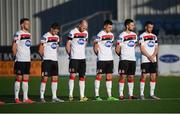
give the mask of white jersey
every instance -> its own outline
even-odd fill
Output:
[[[139,36],[139,44],[145,47],[145,49],[149,55],[152,55],[154,53],[156,45],[158,45],[157,40],[157,36],[154,34],[145,32],[143,33]],[[142,54],[142,63],[145,63],[150,62],[148,58]],[[156,62],[156,57],[155,60]]]
[[[48,60],[57,61],[57,55],[58,57],[57,53],[57,49],[59,40],[59,36],[57,35],[52,35],[51,33],[47,32],[47,33],[43,35],[41,39],[41,43],[43,43],[44,49],[43,61],[44,60]]]
[[[28,32],[26,32],[22,30],[21,30],[17,32],[16,32],[13,39],[16,43],[17,44],[17,48],[16,59],[15,61],[24,62],[29,62],[31,61],[30,57],[30,53],[31,39],[31,34]]]
[[[106,61],[113,60],[112,48],[114,39],[114,37],[113,33],[110,32],[108,33],[103,30],[101,31],[97,34],[96,40],[95,38],[95,42],[98,42],[99,47],[98,54],[98,60],[101,61]]]
[[[120,45],[121,49],[120,59],[123,60],[136,61],[135,53],[135,49],[137,41],[137,37],[136,33],[132,32],[128,33],[124,31],[125,32],[122,32],[119,36],[118,40],[117,41],[117,45]]]
[[[73,59],[84,59],[86,58],[85,53],[85,49],[87,42],[88,37],[88,33],[87,31],[81,32],[77,29],[79,28],[74,28],[74,29],[70,31],[68,37],[71,41],[71,47],[70,58]]]

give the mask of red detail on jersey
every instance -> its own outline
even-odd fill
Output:
[[[75,32],[74,37],[86,37],[88,35],[85,33],[76,33]]]
[[[124,36],[124,39],[136,39],[136,35],[126,35],[128,36]]]
[[[112,39],[113,37],[113,35],[104,35],[103,34],[102,39]]]
[[[48,37],[48,41],[57,41],[59,39],[56,37]]]
[[[146,36],[142,37],[145,39],[152,39],[156,37],[152,35],[148,35]]]
[[[21,35],[21,39],[26,38],[30,38],[32,36],[29,34],[21,34],[20,37]]]

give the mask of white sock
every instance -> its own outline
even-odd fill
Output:
[[[150,81],[150,96],[153,96],[154,94],[154,93],[156,82],[154,82]]]
[[[129,96],[133,96],[133,94],[134,82],[128,82],[128,88]]]
[[[56,99],[57,97],[56,92],[57,94],[57,82],[51,82],[51,86],[52,94],[52,99]]]
[[[99,92],[100,84],[100,80],[95,80],[95,96],[99,96]]]
[[[74,84],[74,80],[71,80],[70,78],[69,83],[69,96],[72,97],[73,97]]]
[[[41,82],[40,89],[40,98],[43,99],[44,99],[44,95],[46,87],[46,82]]]
[[[23,96],[23,100],[27,100],[28,98],[28,81],[23,81],[22,84]]]
[[[15,81],[14,86],[15,98],[15,99],[19,99],[19,95],[20,87],[20,82],[19,81]]]
[[[144,81],[140,81],[140,96],[144,96],[144,94],[145,82]]]
[[[111,92],[112,86],[112,81],[106,81],[106,85],[108,97],[111,97],[112,96]]]
[[[124,96],[123,92],[124,90],[124,81],[123,83],[119,82],[119,96]]]
[[[79,80],[80,93],[80,97],[84,97],[85,87],[85,81],[83,81]]]

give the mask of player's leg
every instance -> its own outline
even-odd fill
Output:
[[[22,75],[20,67],[20,63],[19,62],[15,62],[14,67],[14,71],[16,75],[14,86],[15,102],[16,103],[22,103],[22,101],[20,101],[19,96],[20,86],[22,79]]]
[[[144,94],[145,83],[147,75],[148,72],[149,74],[149,63],[142,63],[141,66],[141,72],[140,85],[140,99],[144,100],[145,99]]]
[[[46,84],[48,80],[49,72],[51,65],[52,64],[48,61],[44,60],[42,63],[41,68],[42,72],[41,75],[42,75],[40,87],[40,98],[41,102],[44,102],[42,103],[46,102],[44,98],[44,96],[46,88]]]
[[[73,95],[74,85],[74,81],[76,76],[78,65],[78,64],[77,60],[71,59],[69,63],[69,70],[70,74],[69,83],[68,82],[69,86],[69,100],[72,101],[73,99]]]
[[[87,101],[88,99],[85,95],[85,79],[86,65],[86,60],[85,59],[83,60],[79,60],[78,69],[77,68],[79,75],[79,81],[80,95],[80,101]]]
[[[97,64],[97,73],[96,78],[94,83],[95,89],[95,100],[100,101],[102,100],[99,95],[100,82],[102,78],[103,68],[104,70],[103,66],[103,62],[102,61],[98,61]]]
[[[24,62],[23,64],[22,62],[23,71],[22,69],[23,79],[22,85],[23,95],[23,102],[26,103],[32,103],[35,101],[32,101],[32,100],[28,98],[28,93],[29,85],[28,85],[30,70],[30,62]]]
[[[43,71],[42,75],[40,87],[40,98],[41,102],[45,103],[46,101],[44,98],[44,96],[46,88],[46,84],[48,80],[48,76],[45,76]]]
[[[124,86],[127,73],[128,66],[127,65],[127,61],[120,61],[119,64],[118,73],[119,71],[119,100],[124,100],[124,98],[125,98],[123,93],[124,91]]]
[[[128,61],[128,72],[127,70],[128,78],[128,85],[129,99],[138,99],[134,96],[133,92],[134,88],[134,79],[136,67],[136,62],[134,61]]]
[[[161,99],[159,97],[155,96],[154,92],[155,90],[156,85],[157,71],[157,63],[151,63],[150,76],[150,97],[153,99],[158,99],[156,100]]]

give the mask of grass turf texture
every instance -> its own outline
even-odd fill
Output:
[[[37,102],[39,101],[39,96],[40,78],[34,77],[30,77],[29,90],[29,97],[36,101],[38,101],[34,104],[14,104],[13,85],[14,87],[14,78],[0,77],[0,99],[6,102],[6,104],[0,106],[0,112],[80,112],[109,112],[113,113],[120,112],[180,112],[180,77],[159,77],[157,82],[156,95],[162,98],[159,100],[149,100],[151,99],[143,100],[137,100],[111,101],[106,101],[107,96],[106,92],[105,79],[101,80],[100,95],[104,100],[99,102],[93,100],[94,98],[94,77],[87,77],[86,88],[86,95],[90,100],[86,102],[79,102],[79,91],[78,78],[76,78],[74,91],[75,101],[71,102],[68,101],[68,77],[60,77],[58,88],[58,96],[63,99],[67,101],[63,103],[51,103],[51,95],[50,78],[47,84],[45,99],[49,102],[44,104]],[[113,81],[113,85],[112,92],[113,96],[118,97],[118,78],[114,76]],[[139,77],[136,77],[135,85],[134,94],[138,96],[139,94]],[[146,84],[145,93],[147,99],[149,95],[149,79]],[[127,87],[127,82],[125,88],[125,92],[126,98],[128,94]],[[20,93],[22,95],[22,89]]]

